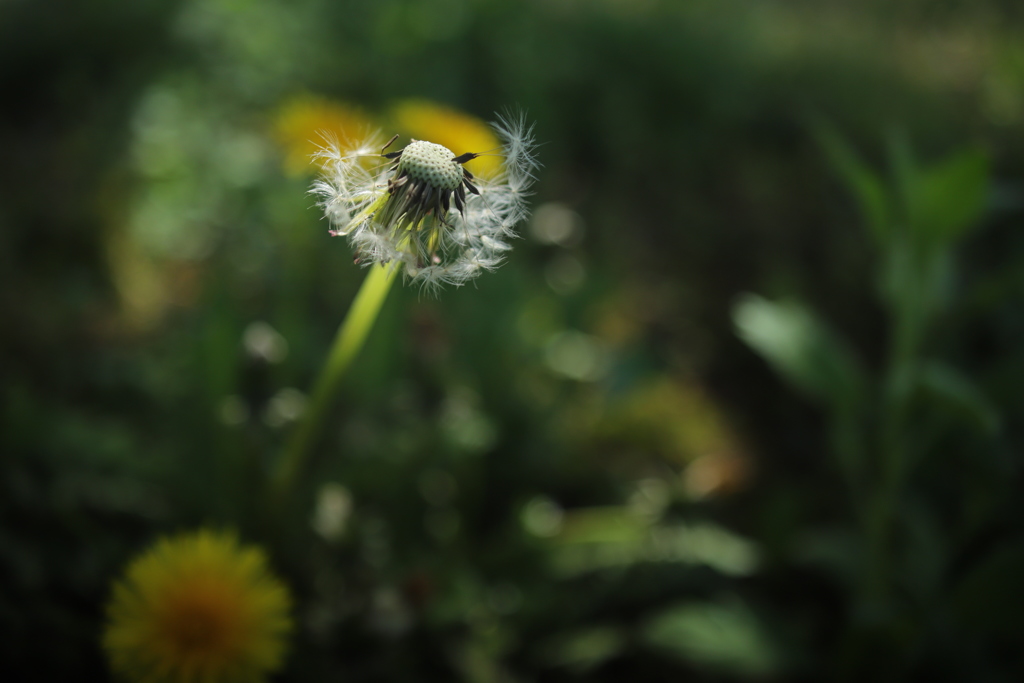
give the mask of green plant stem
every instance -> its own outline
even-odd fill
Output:
[[[326,365],[318,377],[306,409],[300,421],[292,431],[270,482],[273,509],[280,510],[285,506],[308,461],[311,450],[320,434],[323,422],[329,412],[342,377],[363,344],[379,312],[398,270],[394,267],[373,265],[370,269],[345,318],[337,331]]]
[[[883,606],[888,600],[893,570],[893,529],[906,474],[909,444],[906,435],[908,411],[916,375],[922,337],[927,321],[926,317],[927,303],[922,297],[923,278],[914,271],[904,284],[900,298],[891,307],[891,332],[888,367],[883,380],[883,414],[879,424],[878,445],[879,462],[873,494],[869,501],[866,535],[868,545],[867,562],[864,585],[864,596],[867,601]]]

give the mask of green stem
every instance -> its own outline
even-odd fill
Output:
[[[883,379],[883,411],[879,426],[877,449],[879,457],[876,482],[869,505],[865,534],[868,545],[867,564],[864,579],[864,596],[867,601],[882,605],[888,600],[894,569],[892,536],[907,469],[908,449],[906,430],[911,396],[915,382],[928,302],[923,298],[924,277],[919,275],[915,261],[909,276],[905,278],[897,300],[890,307],[890,333],[888,366]]]
[[[331,406],[342,377],[363,344],[379,312],[398,270],[394,267],[374,265],[370,270],[337,332],[326,365],[317,380],[306,409],[299,423],[291,433],[270,483],[271,500],[275,509],[282,510],[300,477]]]

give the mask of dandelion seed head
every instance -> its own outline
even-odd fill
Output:
[[[527,199],[537,165],[533,131],[522,115],[501,118],[492,128],[503,143],[494,154],[500,160],[497,169],[477,178],[464,165],[489,151],[453,149],[432,142],[415,139],[401,149],[390,152],[375,139],[345,146],[331,139],[317,155],[326,172],[311,188],[331,225],[331,234],[348,236],[360,264],[380,263],[402,268],[408,280],[430,289],[446,284],[461,285],[485,271],[496,269],[510,247],[506,241],[515,235],[514,227],[528,215]]]

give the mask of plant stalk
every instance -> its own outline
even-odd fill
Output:
[[[334,401],[340,381],[354,358],[362,347],[398,272],[398,267],[373,265],[370,269],[335,337],[325,367],[318,376],[305,411],[290,435],[270,482],[270,492],[273,509],[280,511],[284,509],[308,462],[310,454],[321,432],[323,423]]]

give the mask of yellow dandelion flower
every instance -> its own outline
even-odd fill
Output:
[[[457,155],[469,152],[496,151],[502,146],[491,127],[479,119],[459,111],[425,100],[403,100],[392,108],[392,117],[399,128],[417,140],[429,140],[452,151]],[[472,172],[487,177],[498,171],[501,166],[501,159],[496,156],[482,155],[466,164]]]
[[[102,640],[114,671],[126,680],[141,683],[252,683],[266,680],[267,675],[281,666],[291,625],[289,614],[291,600],[286,586],[269,573],[265,554],[257,548],[240,546],[231,533],[203,530],[163,539],[129,565],[124,579],[116,583],[107,609],[108,623]]]
[[[284,149],[286,172],[297,176],[311,173],[320,170],[310,166],[324,139],[343,141],[364,138],[375,128],[369,118],[358,109],[349,105],[309,95],[304,95],[292,99],[281,106],[274,120],[275,137]]]

